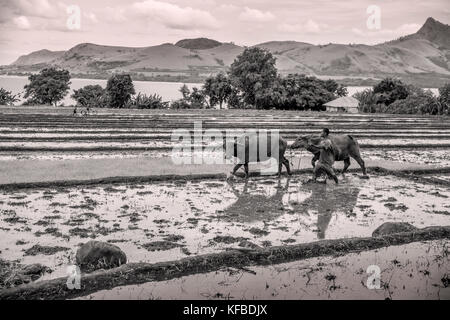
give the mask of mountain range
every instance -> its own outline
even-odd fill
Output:
[[[442,23],[430,17],[415,34],[407,35],[395,40],[375,45],[353,44],[337,44],[317,45],[294,41],[273,41],[255,45],[273,53],[277,60],[277,67],[281,74],[294,73],[302,73],[320,76],[369,77],[378,77],[382,75],[403,75],[407,76],[434,75],[450,79],[450,26]],[[51,65],[65,68],[75,74],[93,75],[100,74],[106,75],[116,72],[129,72],[151,77],[167,75],[178,76],[197,74],[203,76],[227,69],[234,60],[245,48],[231,43],[226,43],[204,38],[184,39],[174,44],[168,43],[155,46],[137,48],[99,45],[88,43],[79,44],[66,51],[58,51],[40,50],[20,57],[12,64],[1,68],[1,73],[20,72],[32,72]]]

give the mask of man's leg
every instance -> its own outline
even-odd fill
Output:
[[[322,165],[322,169],[326,172],[327,176],[331,177],[335,182],[337,185],[338,183],[338,179],[332,167],[327,165]]]

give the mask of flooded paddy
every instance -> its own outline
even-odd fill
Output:
[[[0,244],[0,258],[9,261],[15,260],[23,264],[40,263],[54,270],[42,279],[64,276],[68,265],[74,262],[74,255],[80,244],[92,239],[111,242],[117,245],[127,254],[129,262],[153,262],[174,260],[193,255],[217,252],[235,247],[252,248],[309,242],[321,239],[334,239],[350,237],[370,236],[375,228],[385,222],[408,222],[417,227],[450,225],[450,191],[448,187],[434,186],[388,176],[372,176],[370,180],[361,179],[355,175],[349,175],[338,184],[303,184],[310,176],[299,175],[288,179],[265,178],[227,182],[218,180],[196,181],[175,181],[150,184],[126,184],[47,189],[29,189],[13,192],[3,191],[0,195],[0,236],[3,240]]]
[[[418,180],[375,174],[370,169],[385,160],[396,162],[390,168],[402,169],[402,164],[428,165],[435,167],[449,167],[450,122],[436,117],[387,115],[349,115],[323,113],[255,110],[99,110],[97,115],[86,117],[72,117],[70,108],[29,108],[0,108],[0,165],[18,162],[14,168],[27,170],[15,172],[13,182],[47,182],[48,188],[30,187],[0,192],[0,267],[4,262],[25,265],[39,263],[51,269],[39,281],[67,276],[67,266],[74,264],[77,248],[91,239],[117,244],[126,254],[129,262],[165,262],[212,253],[222,253],[236,248],[243,250],[310,243],[320,240],[370,236],[375,229],[385,222],[407,222],[418,228],[450,225],[450,175],[438,172],[424,175]],[[337,257],[323,257],[277,265],[244,269],[222,269],[216,272],[189,276],[167,281],[98,292],[85,298],[130,298],[147,299],[170,298],[218,299],[347,298],[448,298],[448,292],[441,280],[448,276],[448,240],[416,243]],[[362,156],[369,168],[370,179],[361,179],[358,165],[352,160],[351,168],[357,168],[358,175],[348,174],[338,184],[305,183],[311,176],[302,174],[289,178],[264,177],[226,181],[218,179],[180,180],[175,176],[160,182],[87,185],[75,182],[73,187],[57,187],[52,178],[64,185],[67,180],[105,178],[129,174],[138,179],[152,174],[176,175],[201,174],[207,166],[200,165],[196,170],[186,167],[175,167],[171,161],[173,146],[183,146],[170,138],[174,129],[182,129],[192,135],[187,144],[199,146],[210,159],[223,159],[222,143],[196,142],[193,138],[203,132],[193,124],[201,120],[203,129],[213,129],[238,135],[249,129],[276,129],[291,144],[298,135],[317,134],[326,126],[335,134],[350,134],[359,141]],[[367,278],[366,268],[375,261],[389,277],[381,290],[367,290],[360,282]],[[304,150],[286,153],[293,169],[309,169],[311,154]],[[225,166],[214,169],[214,173],[225,174],[231,169]],[[157,163],[164,169],[150,167],[138,167]],[[257,171],[258,165],[251,165],[250,171]],[[98,171],[107,172],[105,176],[97,175]],[[63,171],[54,173],[53,167]],[[409,284],[403,291],[402,283]]]
[[[6,151],[0,152],[0,161],[23,160],[48,160],[52,161],[61,160],[94,159],[116,159],[139,158],[167,158],[169,162],[173,154],[182,158],[182,153],[178,152],[172,153],[171,149],[130,150],[125,148],[124,150],[118,150],[78,151],[63,150],[55,151]],[[409,163],[435,165],[445,167],[450,166],[450,153],[447,148],[403,148],[399,149],[393,148],[374,148],[370,149],[362,149],[361,153],[364,160],[385,160],[394,161],[402,163]],[[294,157],[299,158],[313,156],[305,150],[288,150],[286,154],[288,158]],[[213,159],[223,158],[223,153],[219,148],[215,148],[211,151],[204,150],[204,156]],[[351,168],[358,166],[353,159]],[[193,152],[192,156],[201,156],[197,153]]]
[[[450,240],[440,240],[389,247],[358,253],[352,253],[344,256],[315,258],[268,266],[253,266],[243,269],[227,268],[214,272],[192,275],[161,282],[148,282],[144,284],[117,287],[111,290],[104,290],[78,299],[134,299],[145,300],[166,299],[253,300],[265,300],[337,299],[439,299],[446,300],[450,299],[449,275],[450,271]],[[379,286],[370,287],[368,266],[377,266],[382,270]]]

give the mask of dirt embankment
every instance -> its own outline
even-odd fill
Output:
[[[94,273],[81,276],[81,290],[70,290],[67,286],[67,278],[62,278],[19,286],[14,288],[4,290],[0,292],[0,299],[68,299],[86,295],[101,290],[109,289],[119,286],[137,284],[152,281],[159,281],[168,280],[192,274],[216,271],[224,267],[242,268],[254,265],[270,265],[322,256],[339,255],[376,249],[396,245],[402,245],[414,242],[444,239],[450,239],[450,226],[443,227],[430,227],[411,232],[406,232],[376,237],[356,238],[329,240],[286,246],[272,247],[258,250],[246,249],[237,249],[214,254],[196,256],[175,261],[152,264],[146,263],[130,263],[114,269],[98,271]]]

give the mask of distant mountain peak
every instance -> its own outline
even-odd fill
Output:
[[[214,48],[219,46],[223,44],[222,43],[218,41],[212,39],[204,38],[196,38],[192,39],[185,39],[178,41],[175,45],[182,48],[194,50],[202,50]]]
[[[450,26],[442,23],[438,21],[431,17],[429,17],[421,28],[417,31],[416,35],[428,40],[441,46],[450,48]]]

